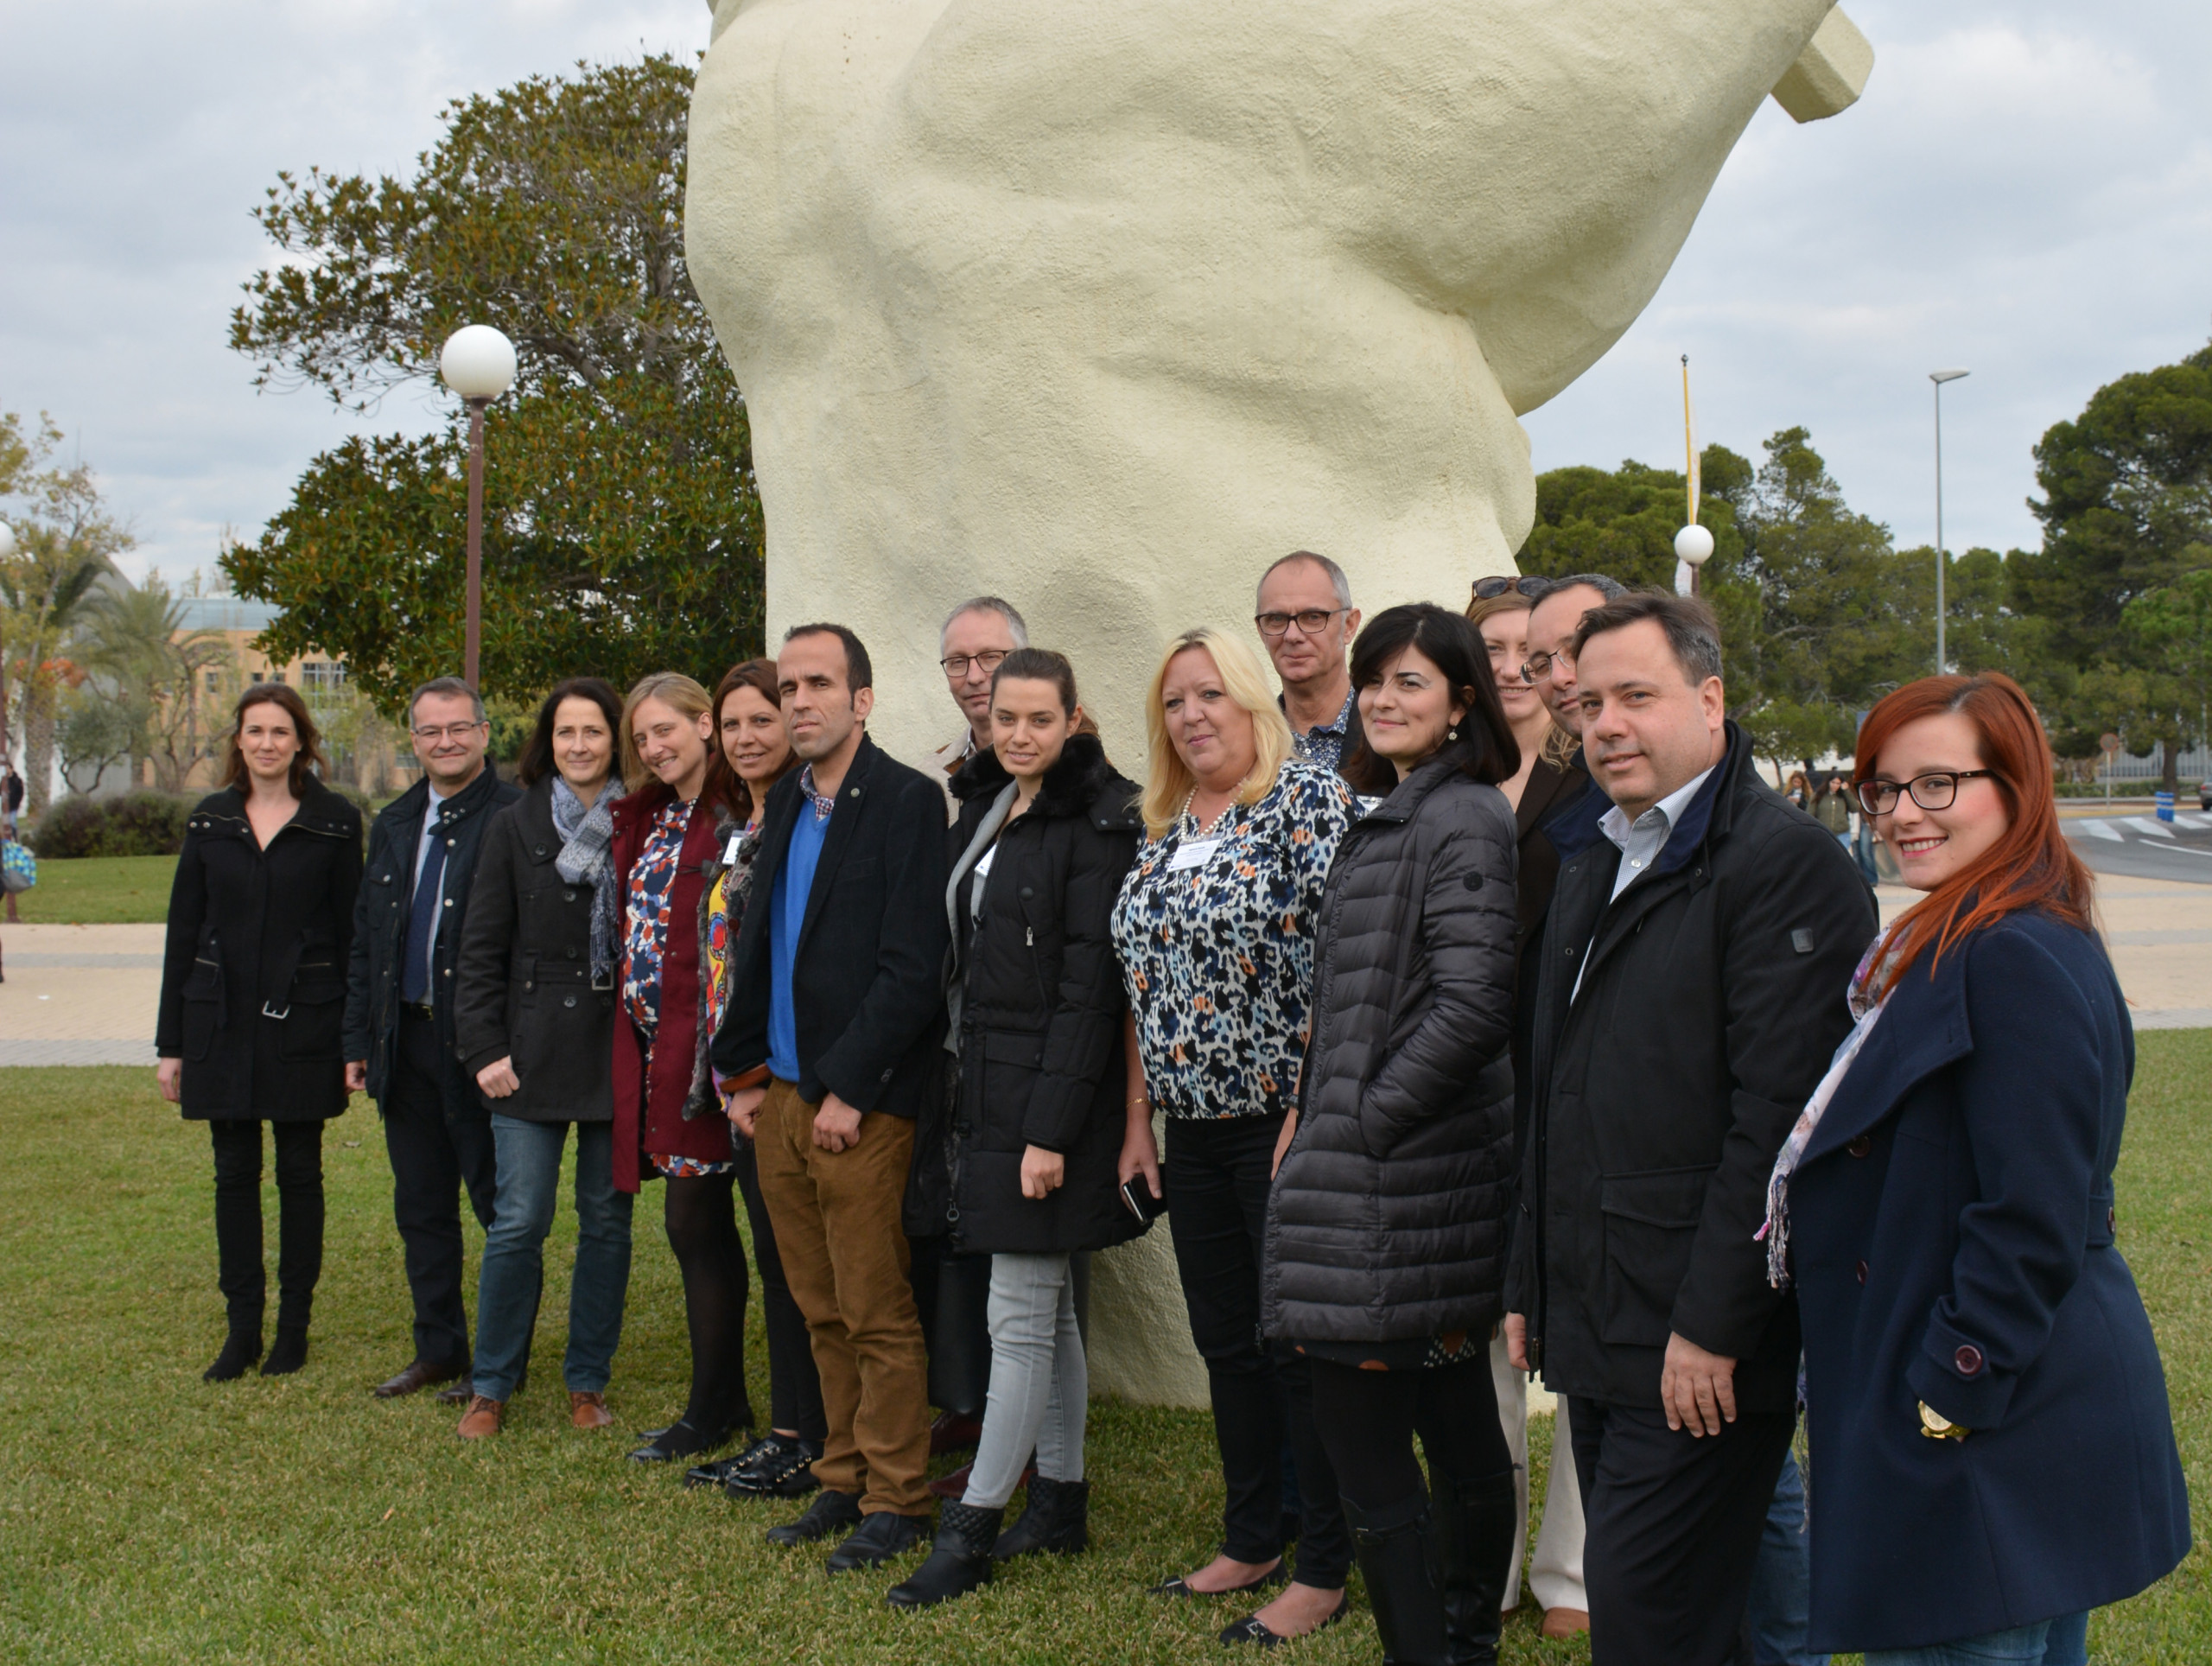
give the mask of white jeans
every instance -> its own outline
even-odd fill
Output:
[[[1542,1609],[1564,1608],[1587,1612],[1588,1599],[1582,1570],[1585,1523],[1571,1446],[1566,1400],[1560,1398],[1557,1406],[1542,1525],[1529,1570],[1530,1592]],[[1502,1426],[1515,1460],[1521,1519],[1501,1609],[1510,1612],[1518,1606],[1521,1567],[1526,1543],[1529,1499],[1527,1375],[1510,1366],[1503,1334],[1491,1341],[1491,1364]]]
[[[1088,1390],[1087,1364],[1076,1314],[1069,1255],[1000,1254],[993,1256],[988,1316],[994,1354],[982,1430],[963,1503],[974,1508],[1001,1509],[1015,1490],[1033,1449],[1042,1478],[1074,1483],[1084,1478],[1084,1441]]]

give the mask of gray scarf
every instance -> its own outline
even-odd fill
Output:
[[[590,923],[591,976],[594,989],[612,989],[619,913],[610,858],[613,830],[611,806],[615,796],[611,783],[602,787],[596,804],[588,807],[563,777],[556,776],[551,798],[552,818],[563,843],[554,865],[565,882],[591,887],[593,893]]]
[[[954,864],[944,896],[951,937],[947,953],[945,979],[948,1021],[944,1046],[957,1056],[960,1051],[961,1021],[964,1002],[964,966],[960,947],[963,939],[957,899],[959,885],[991,844],[1007,819],[1018,792],[1018,784],[1009,779],[996,796],[962,855]]]

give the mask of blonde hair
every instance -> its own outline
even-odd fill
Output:
[[[619,741],[621,767],[626,792],[637,792],[656,778],[639,756],[634,737],[634,721],[639,709],[646,700],[658,700],[686,717],[697,718],[711,710],[710,696],[705,688],[690,677],[673,671],[645,675],[631,689],[624,702]],[[715,743],[709,739],[706,743],[711,757]]]
[[[1273,789],[1281,770],[1295,749],[1292,732],[1269,690],[1266,672],[1255,652],[1239,637],[1209,627],[1185,632],[1169,645],[1149,683],[1146,704],[1148,748],[1147,773],[1140,808],[1150,836],[1160,837],[1174,823],[1197,783],[1168,736],[1162,687],[1169,667],[1179,655],[1194,648],[1206,652],[1213,661],[1225,694],[1252,716],[1256,759],[1234,796],[1234,802],[1249,806]]]

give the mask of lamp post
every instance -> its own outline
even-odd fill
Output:
[[[10,759],[7,721],[7,690],[3,658],[0,658],[0,777],[3,777]],[[16,550],[16,540],[11,527],[0,521],[0,562],[11,558]]]
[[[514,346],[504,334],[486,325],[471,325],[456,331],[443,346],[440,363],[441,375],[448,386],[463,397],[470,412],[469,438],[464,677],[472,689],[479,689],[479,654],[480,629],[483,418],[487,405],[512,386],[518,369]]]
[[[1936,675],[1944,675],[1947,667],[1945,582],[1947,564],[1943,537],[1941,436],[1941,392],[1943,384],[1967,377],[1970,372],[1961,367],[1929,372],[1929,378],[1934,385],[1936,506]]]

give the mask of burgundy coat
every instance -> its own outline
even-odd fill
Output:
[[[643,1154],[650,1151],[710,1161],[729,1161],[734,1154],[730,1130],[709,1082],[702,1093],[696,1091],[703,1008],[698,927],[707,866],[719,853],[711,806],[695,806],[671,888],[658,1022],[648,1082],[642,1037],[624,1010],[617,1013],[613,1052],[614,1101],[613,1179],[619,1190],[634,1192],[652,1172]],[[667,785],[656,782],[613,804],[612,865],[626,917],[630,876],[654,816],[673,796]]]

